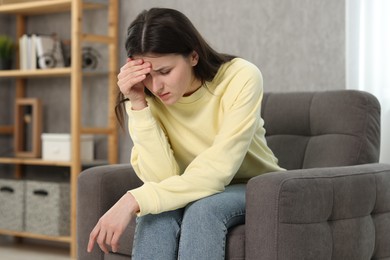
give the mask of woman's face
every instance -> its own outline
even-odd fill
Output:
[[[151,71],[143,82],[146,88],[162,101],[164,104],[169,105],[176,103],[181,97],[190,95],[196,91],[201,85],[200,81],[195,77],[193,67],[197,65],[198,61],[198,54],[194,52],[187,57],[177,54],[158,55],[150,54],[152,55],[139,56],[133,57],[137,59],[139,58],[151,65]]]

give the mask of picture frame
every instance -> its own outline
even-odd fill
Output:
[[[15,104],[14,136],[15,156],[21,158],[39,158],[41,155],[41,142],[40,137],[42,133],[42,108],[41,101],[36,98],[17,98]]]

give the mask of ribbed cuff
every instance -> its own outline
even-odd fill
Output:
[[[146,183],[145,184],[138,188],[131,190],[127,191],[132,194],[138,203],[139,205],[140,210],[137,214],[137,216],[143,216],[152,213],[158,213],[158,200],[157,195],[151,186]]]

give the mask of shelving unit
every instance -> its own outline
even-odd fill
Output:
[[[108,157],[106,163],[112,164],[117,163],[118,154],[117,149],[118,138],[116,127],[115,116],[112,111],[115,104],[116,78],[118,70],[117,50],[118,42],[118,0],[107,0],[105,4],[79,0],[40,0],[40,1],[12,4],[0,5],[0,14],[11,14],[16,16],[16,35],[17,39],[25,33],[26,21],[26,16],[70,12],[71,42],[71,57],[72,63],[70,68],[43,69],[33,70],[17,70],[0,71],[0,78],[13,78],[15,82],[15,98],[22,98],[26,96],[26,90],[27,86],[26,79],[41,77],[41,78],[58,77],[70,77],[70,119],[71,149],[72,157],[70,162],[54,161],[46,161],[38,158],[34,159],[20,158],[0,158],[0,164],[10,164],[15,165],[15,176],[21,179],[23,175],[22,165],[58,166],[70,168],[70,176],[71,226],[70,236],[62,237],[48,236],[24,232],[17,232],[9,230],[0,230],[0,235],[7,235],[24,238],[31,238],[70,243],[70,256],[75,259],[77,254],[76,242],[76,209],[77,187],[77,178],[83,167],[80,158],[80,138],[81,134],[103,134],[108,136],[107,153]],[[82,77],[97,75],[103,74],[108,77],[108,114],[108,127],[82,127],[80,112],[82,107]],[[107,44],[108,48],[108,71],[104,73],[100,72],[82,72],[81,48],[83,42]],[[107,27],[108,25],[107,35],[96,35],[86,34],[82,32],[83,11],[88,9],[103,9],[107,9],[108,15]],[[13,125],[0,126],[0,134],[13,136],[14,132]]]

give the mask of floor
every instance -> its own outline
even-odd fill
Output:
[[[36,240],[24,240],[21,242],[16,242],[13,238],[5,236],[0,236],[0,260],[26,260],[24,259],[32,260],[70,260],[69,253],[69,247],[67,246],[56,244],[48,244],[44,242]]]

